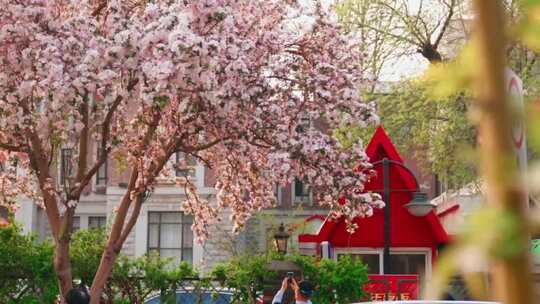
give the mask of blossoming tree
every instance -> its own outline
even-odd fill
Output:
[[[347,151],[330,135],[333,129],[352,122],[368,123],[376,120],[372,105],[364,103],[357,94],[361,81],[358,64],[362,61],[354,37],[344,37],[330,12],[319,5],[303,6],[290,1],[221,0],[132,2],[120,1],[89,2],[83,1],[7,0],[0,7],[0,190],[1,203],[13,209],[18,196],[29,196],[45,209],[56,246],[54,266],[63,295],[73,286],[68,252],[74,213],[83,191],[107,158],[123,159],[129,165],[130,175],[126,192],[118,203],[107,245],[91,288],[92,304],[98,302],[116,257],[138,218],[145,196],[160,178],[168,178],[169,167],[179,165],[169,160],[177,152],[194,157],[217,172],[217,202],[211,202],[197,195],[196,187],[183,177],[176,181],[187,192],[183,210],[195,217],[193,228],[200,241],[206,239],[209,225],[219,220],[220,209],[231,209],[235,230],[241,229],[251,214],[274,204],[274,185],[300,178],[315,187],[317,201],[330,209],[334,217],[346,216],[353,230],[352,217],[370,215],[373,207],[383,204],[377,195],[362,192],[362,186],[370,175],[370,166],[360,143]],[[62,183],[56,174],[59,151],[67,146],[73,150],[72,173]],[[302,119],[324,121],[326,131],[301,126]],[[90,151],[96,144],[101,152],[96,159]]]

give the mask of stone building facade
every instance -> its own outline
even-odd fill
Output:
[[[278,204],[275,208],[264,211],[250,220],[245,230],[238,234],[232,234],[232,223],[229,219],[228,211],[224,211],[221,223],[211,228],[210,238],[203,244],[198,243],[191,230],[192,218],[182,212],[181,202],[186,198],[182,188],[166,182],[159,183],[143,205],[139,218],[134,228],[123,246],[123,253],[132,257],[141,256],[153,250],[159,252],[163,256],[172,257],[179,261],[184,260],[204,271],[211,269],[215,264],[226,260],[233,256],[266,251],[271,243],[274,231],[282,221],[293,228],[290,248],[297,249],[297,235],[306,231],[302,224],[305,218],[313,214],[327,214],[324,210],[316,209],[312,204],[312,196],[307,187],[298,181],[290,185],[275,187]],[[77,208],[74,220],[74,230],[96,227],[105,227],[110,224],[114,211],[126,189],[129,172],[114,161],[109,160],[96,175],[82,197]],[[46,213],[33,202],[23,199],[15,216],[16,221],[20,223],[25,232],[38,234],[41,240],[51,236]],[[189,177],[198,187],[199,195],[211,201],[215,200],[216,192],[213,186],[217,172],[213,172],[199,163],[187,161],[188,165],[175,174]],[[69,163],[70,151],[63,150],[59,156],[59,180],[63,179],[62,172],[66,171],[65,165]]]

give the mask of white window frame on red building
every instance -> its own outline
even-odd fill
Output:
[[[431,248],[425,247],[395,247],[390,249],[390,254],[393,255],[407,254],[414,255],[424,255],[425,259],[425,272],[426,280],[430,280],[432,272],[432,253]],[[352,247],[348,248],[334,248],[333,254],[333,258],[336,262],[340,255],[355,254],[375,254],[379,255],[379,272],[374,274],[384,274],[384,263],[383,248]]]

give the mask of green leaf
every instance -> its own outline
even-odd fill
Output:
[[[170,102],[170,98],[167,96],[159,96],[154,98],[154,105],[157,109],[161,110],[165,108],[169,103]]]
[[[536,0],[527,0],[522,2],[524,9],[524,16],[519,24],[516,28],[515,31],[527,46],[536,51],[540,51],[540,1]]]
[[[540,6],[540,0],[521,0],[522,5],[526,7],[536,6]]]
[[[459,93],[465,90],[471,89],[472,83],[476,75],[475,69],[476,65],[478,51],[474,40],[466,45],[457,58],[449,62],[445,62],[436,64],[432,64],[423,77],[426,84],[430,89],[428,91],[433,99],[443,99]]]

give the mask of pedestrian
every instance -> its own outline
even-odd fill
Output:
[[[290,285],[294,292],[296,304],[313,304],[310,300],[313,293],[313,285],[311,282],[303,280],[298,284],[294,278],[291,279],[287,277],[282,281],[282,285],[281,289],[277,292],[272,301],[272,304],[281,304],[282,302],[283,296],[285,292]]]
[[[67,304],[89,304],[90,302],[90,296],[87,289],[84,287],[77,287],[79,288],[74,288],[68,291],[68,292],[65,297]]]

